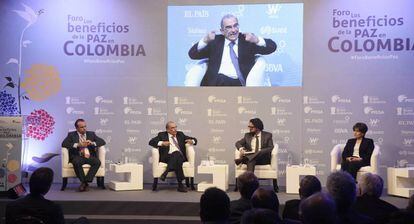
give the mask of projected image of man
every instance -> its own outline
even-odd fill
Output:
[[[270,39],[259,37],[252,33],[243,33],[239,32],[239,26],[238,19],[233,15],[229,14],[222,17],[220,32],[222,33],[217,35],[215,31],[210,32],[189,50],[189,57],[192,59],[208,59],[208,65],[207,70],[201,82],[201,86],[249,86],[249,74],[255,64],[256,55],[267,55],[273,53],[276,49],[276,43]]]

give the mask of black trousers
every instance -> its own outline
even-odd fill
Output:
[[[247,171],[249,171],[254,172],[255,166],[256,165],[267,165],[266,161],[268,160],[269,154],[269,153],[264,152],[260,151],[252,154],[245,154],[242,159],[242,163],[247,164]]]
[[[341,170],[350,173],[352,177],[356,180],[357,173],[360,168],[364,166],[363,161],[354,161],[350,162],[350,161],[343,160],[341,164]]]
[[[242,86],[241,81],[240,83],[239,79],[234,79],[229,77],[222,74],[218,74],[217,83],[216,87],[217,86]]]
[[[74,156],[71,162],[73,165],[76,175],[82,183],[91,182],[92,182],[93,179],[99,168],[101,164],[101,163],[99,159],[95,157],[86,158],[81,156]],[[91,166],[87,174],[85,176],[85,174],[82,167],[83,164],[88,164]]]
[[[183,182],[181,181],[185,178],[184,175],[183,171],[182,166],[184,162],[184,158],[180,151],[176,151],[168,155],[166,163],[167,163],[167,168],[165,172],[175,171],[176,177],[178,182]]]

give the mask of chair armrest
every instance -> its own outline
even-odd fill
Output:
[[[235,159],[241,158],[240,157],[240,151],[237,149],[235,149]]]
[[[335,172],[337,166],[342,159],[341,157],[343,145],[342,144],[338,144],[334,146],[330,153],[331,161],[331,172]]]
[[[377,174],[378,174],[379,161],[379,157],[381,153],[380,151],[380,147],[377,145],[376,144],[373,152],[371,156],[370,162],[371,168],[372,173]]]
[[[101,163],[100,167],[104,169],[105,169],[106,157],[106,151],[104,146],[100,146],[98,149],[98,157]]]
[[[68,149],[63,147],[61,149],[62,159],[61,157],[62,167],[64,167],[68,166],[69,160],[69,156]]]
[[[157,169],[159,161],[159,150],[157,148],[153,148],[151,149],[152,157],[152,161],[153,171]]]
[[[271,165],[272,169],[276,170],[277,173],[278,171],[278,144],[274,144],[274,147],[271,153]]]
[[[186,153],[188,161],[188,162],[194,166],[195,162],[195,153],[194,146],[190,144],[186,144],[185,147],[186,145]]]

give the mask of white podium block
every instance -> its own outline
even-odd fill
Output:
[[[112,189],[116,191],[127,190],[142,190],[143,188],[143,165],[141,164],[129,163],[125,164],[110,164],[110,170],[116,173],[124,173],[126,181],[111,181],[108,185],[110,189]]]
[[[309,175],[316,175],[316,168],[317,167],[308,165],[306,166],[292,165],[294,166],[287,166],[286,169],[286,193],[294,194],[298,194],[299,192],[299,188],[300,176]]]
[[[202,192],[206,190],[207,188],[212,187],[216,187],[224,191],[228,190],[228,165],[217,165],[201,166],[201,165],[197,167],[197,169],[199,174],[212,174],[213,179],[212,183],[206,181],[200,182],[197,186],[197,191],[201,191]]]
[[[388,167],[387,170],[387,182],[388,194],[398,196],[409,198],[413,193],[414,195],[414,167],[402,168],[398,168]]]

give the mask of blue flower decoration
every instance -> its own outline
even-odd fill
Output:
[[[0,92],[0,116],[18,115],[17,103],[16,102],[15,97],[5,91],[5,90]]]

